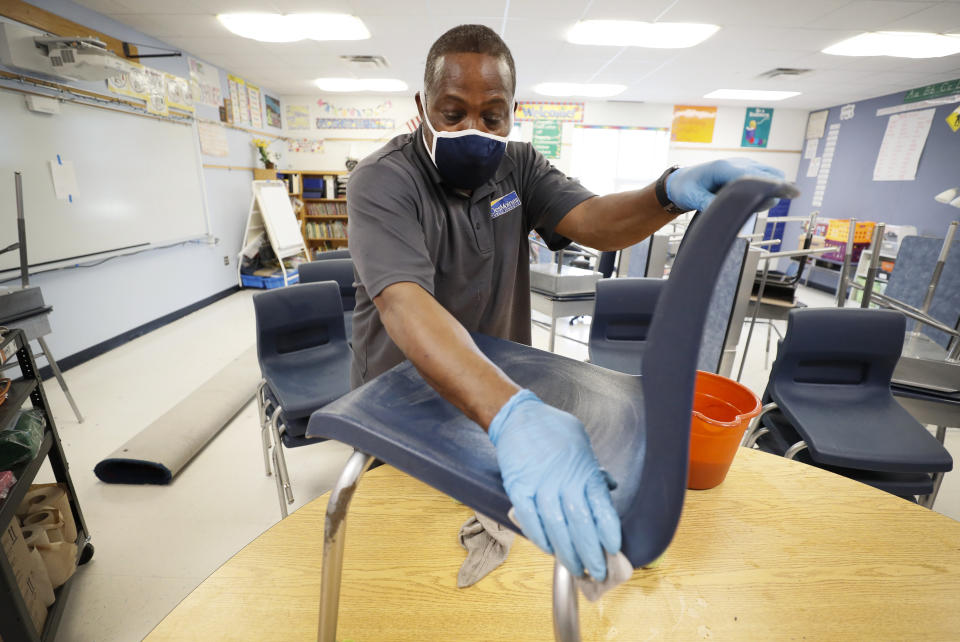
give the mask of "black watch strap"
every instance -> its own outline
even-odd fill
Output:
[[[665,171],[658,179],[655,184],[655,194],[658,201],[661,206],[667,213],[676,215],[684,213],[688,211],[679,207],[672,202],[667,195],[666,186],[667,177],[672,173],[678,169],[678,166],[672,166]]]

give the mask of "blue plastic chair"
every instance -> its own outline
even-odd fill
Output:
[[[355,305],[355,273],[353,263],[349,257],[328,259],[302,264],[299,268],[299,280],[300,284],[327,281],[335,281],[339,288],[344,318],[346,335],[349,341],[352,336],[352,322]]]
[[[681,255],[660,295],[645,350],[641,376],[628,375],[500,339],[475,335],[478,348],[518,384],[531,389],[545,401],[577,416],[584,422],[599,462],[620,484],[611,494],[624,526],[622,550],[636,569],[660,557],[673,537],[681,512],[687,479],[688,447],[696,363],[710,296],[726,253],[746,218],[770,197],[791,197],[797,192],[787,183],[743,178],[724,188],[687,239],[691,250]],[[346,514],[360,477],[374,456],[517,531],[506,514],[512,505],[503,488],[494,448],[484,431],[438,395],[406,361],[312,415],[306,435],[340,440],[356,448],[329,497],[326,514],[321,594],[319,640],[335,641]],[[558,562],[554,575],[554,631],[559,640],[579,640],[577,599],[572,576]]]
[[[933,490],[930,474],[950,471],[953,460],[945,448],[894,399],[889,384],[902,348],[906,317],[895,311],[856,309],[806,309],[790,311],[786,334],[772,368],[761,414],[754,420],[744,443],[749,446],[759,442],[762,448],[796,459],[803,452],[815,466],[827,467],[898,495],[927,494]]]
[[[642,355],[645,350],[657,300],[666,283],[665,279],[647,278],[617,278],[597,281],[594,314],[592,318],[588,346],[590,363],[623,373],[637,375],[641,374]]]
[[[317,253],[313,258],[313,262],[334,259],[348,259],[352,258],[349,249],[341,249],[339,250],[329,250]]]
[[[271,460],[276,479],[282,517],[287,517],[287,504],[294,501],[292,488],[283,453],[283,447],[299,447],[323,440],[306,438],[307,423],[311,413],[348,392],[351,352],[346,340],[340,290],[336,283],[327,281],[265,291],[253,298],[256,319],[258,359],[263,379],[258,389],[257,396],[265,467],[267,475],[271,475]]]

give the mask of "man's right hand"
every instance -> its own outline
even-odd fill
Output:
[[[555,553],[560,562],[575,576],[583,576],[584,566],[595,580],[604,581],[607,571],[603,549],[615,555],[621,548],[621,524],[612,503],[605,474],[600,468],[583,425],[575,416],[545,404],[530,390],[520,390],[502,407],[489,425],[489,436],[495,446],[505,489],[514,507],[519,524],[525,536],[547,553]]]

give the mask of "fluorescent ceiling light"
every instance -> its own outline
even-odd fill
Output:
[[[587,20],[578,22],[567,34],[567,41],[576,44],[615,46],[631,46],[653,48],[683,48],[692,47],[704,41],[718,31],[720,27],[712,24],[684,23],[651,23],[636,21],[614,20]]]
[[[626,90],[626,85],[616,84],[577,83],[555,82],[545,82],[534,86],[533,91],[541,95],[557,97],[570,97],[574,96],[600,98],[615,96]]]
[[[768,101],[777,101],[800,95],[801,92],[789,91],[751,90],[729,89],[719,89],[704,95],[704,98],[726,100],[745,100]]]
[[[408,86],[404,81],[397,79],[369,79],[347,78],[319,78],[314,81],[315,85],[323,91],[336,92],[360,92],[364,91],[383,92],[394,92],[407,90]]]
[[[948,56],[960,53],[960,34],[939,34],[920,32],[869,32],[853,37],[826,48],[821,52],[833,55],[854,56],[885,56],[911,58],[932,58]]]
[[[306,39],[321,40],[361,40],[370,38],[370,34],[363,22],[357,17],[344,14],[305,13],[284,15],[273,13],[232,13],[217,15],[218,20],[231,32],[243,37],[265,42],[292,42]]]

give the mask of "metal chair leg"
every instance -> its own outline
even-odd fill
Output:
[[[256,398],[258,406],[258,414],[260,425],[261,438],[265,472],[268,477],[272,474],[271,468],[270,451],[270,438],[268,430],[267,411],[267,405],[265,397],[265,391],[266,381],[262,380],[259,385],[257,391]]]
[[[559,642],[581,642],[578,612],[578,601],[577,590],[572,576],[568,570],[557,560],[555,564],[553,580],[553,620],[555,640]]]
[[[797,454],[808,447],[805,441],[799,441],[788,448],[784,455],[785,459],[794,459]]]
[[[276,473],[274,475],[278,496],[281,515],[281,519],[285,519],[288,515],[287,507],[283,483],[280,474]],[[278,444],[273,447],[272,458],[275,470],[279,468],[279,463],[277,454],[282,446]]]
[[[78,423],[83,423],[84,419],[79,410],[69,390],[56,361],[53,357],[43,337],[38,337],[37,340],[46,359],[52,371],[67,399],[77,419]]]
[[[764,428],[762,433],[760,432],[760,423],[764,415],[771,411],[778,409],[778,406],[774,401],[763,406],[760,413],[753,419],[752,419],[745,432],[741,446],[751,448],[755,445],[758,437],[770,431]]]
[[[282,449],[282,440],[278,425],[278,421],[282,408],[278,407],[272,413],[270,422],[274,445],[274,452],[275,474],[279,475],[286,497],[288,503],[294,503],[294,499],[289,477]]]
[[[345,466],[336,484],[330,492],[326,512],[323,551],[318,637],[318,642],[336,642],[336,634],[341,576],[345,538],[346,518],[350,504],[360,478],[372,463],[373,458],[356,449]]]

